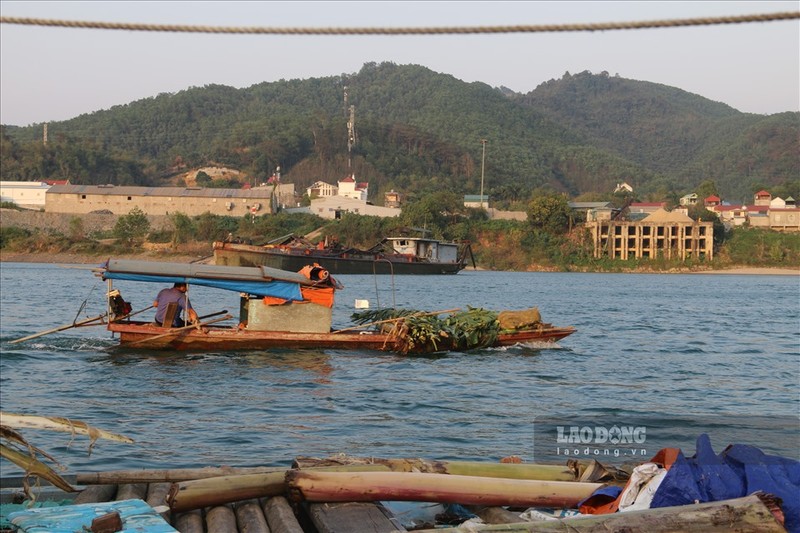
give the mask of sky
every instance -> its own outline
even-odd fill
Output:
[[[589,71],[672,86],[728,105],[742,112],[765,114],[800,110],[800,20],[676,28],[593,32],[415,36],[299,36],[196,34],[60,28],[0,24],[0,124],[23,126],[66,119],[161,94],[214,84],[243,88],[264,82],[356,74],[366,62],[421,65],[468,82],[481,82],[527,94],[543,83],[570,73]],[[644,21],[794,12],[800,10],[799,1],[644,1],[640,2],[576,1],[424,1],[285,2],[243,1],[0,1],[1,16],[103,22],[250,27],[307,27],[330,28],[497,26]]]

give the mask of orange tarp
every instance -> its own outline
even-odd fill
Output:
[[[310,302],[325,306],[329,308],[332,308],[334,304],[334,287],[328,287],[317,288],[307,287],[301,287],[301,291],[304,301]]]

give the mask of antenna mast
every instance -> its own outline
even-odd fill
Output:
[[[356,143],[355,120],[355,106],[352,104],[349,108],[349,119],[347,123],[348,131],[348,168],[351,168],[351,154],[352,148]]]

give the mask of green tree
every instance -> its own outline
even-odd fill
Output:
[[[147,217],[143,211],[135,206],[127,215],[123,215],[118,218],[113,230],[114,237],[124,244],[134,246],[142,244],[150,229],[150,223]]]
[[[541,230],[554,235],[564,234],[569,229],[570,217],[571,211],[566,197],[557,193],[535,197],[529,204],[527,210],[528,221],[534,229]]]
[[[185,214],[181,212],[176,212],[169,215],[169,217],[173,225],[172,245],[186,242],[194,237],[195,231],[194,225],[191,219]]]
[[[444,191],[428,194],[403,206],[401,217],[401,222],[409,226],[425,228],[431,231],[435,237],[443,237],[446,233],[446,228],[460,219],[462,215],[466,213],[466,209],[463,205],[463,198],[455,193]]]
[[[212,179],[207,173],[203,171],[199,171],[196,176],[196,182],[197,186],[204,187],[208,187],[212,184]]]
[[[718,196],[717,186],[713,180],[706,180],[696,187],[695,192],[698,197],[698,202],[702,202],[706,198],[713,195]]]

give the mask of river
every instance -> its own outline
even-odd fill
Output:
[[[678,447],[692,456],[697,436],[707,432],[717,452],[730,443],[752,444],[770,453],[800,459],[800,286],[798,276],[740,275],[526,273],[465,271],[455,276],[339,276],[346,288],[338,293],[334,326],[347,327],[356,299],[368,299],[372,308],[393,306],[425,310],[478,307],[496,310],[538,307],[544,320],[558,326],[575,326],[578,332],[557,343],[415,357],[382,353],[327,350],[190,353],[168,353],[121,350],[103,327],[70,329],[14,345],[8,341],[104,312],[105,285],[82,266],[2,262],[0,268],[0,404],[3,411],[71,418],[135,439],[134,445],[100,440],[89,455],[87,438],[25,429],[22,434],[60,460],[71,473],[115,469],[261,465],[288,466],[295,456],[348,455],[494,461],[513,454],[528,462],[558,462],[577,456],[613,463],[646,460],[663,447]],[[237,307],[237,296],[191,287],[190,296],[201,315]],[[130,282],[115,284],[137,310],[149,305],[160,286]],[[3,474],[17,473],[3,460]]]

